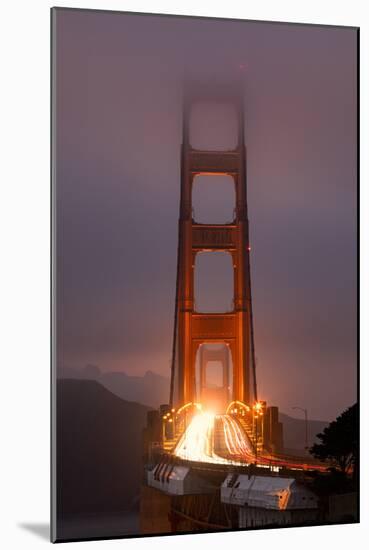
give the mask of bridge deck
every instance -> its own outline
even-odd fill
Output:
[[[173,451],[174,456],[186,461],[239,466],[244,466],[255,464],[260,467],[274,468],[276,471],[281,468],[286,468],[294,470],[314,470],[325,471],[327,467],[319,462],[281,454],[273,454],[255,447],[245,427],[239,419],[232,415],[214,415],[207,413],[202,413],[195,416],[179,440]]]

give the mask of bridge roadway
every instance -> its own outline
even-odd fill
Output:
[[[269,453],[265,451],[256,453],[254,446],[239,419],[233,415],[215,415],[208,412],[202,412],[196,414],[174,448],[173,454],[179,458],[189,461],[240,466],[254,464],[267,467],[282,468],[301,470],[314,470],[325,471],[327,467],[315,461],[287,455]]]

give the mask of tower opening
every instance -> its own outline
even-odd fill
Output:
[[[228,103],[196,101],[192,106],[189,121],[189,140],[191,145],[194,149],[210,151],[220,151],[233,150],[237,147],[238,133],[238,123],[236,110],[232,104]]]
[[[194,177],[192,192],[192,205],[194,221],[201,224],[228,224],[233,222],[235,215],[235,204],[236,206],[234,179],[228,175],[205,175],[201,174]]]
[[[208,361],[206,367],[205,378],[205,382],[206,388],[221,388],[223,385],[223,365],[221,361],[217,360]]]
[[[196,380],[197,398],[207,410],[220,414],[225,412],[227,405],[232,398],[233,374],[233,364],[231,351],[229,345],[222,343],[213,343],[207,342],[200,345],[197,351],[196,358]]]
[[[233,268],[232,257],[228,252],[218,251],[213,252],[202,252],[196,255],[194,280],[195,292],[195,310],[199,313],[223,313],[232,311],[234,306],[233,303],[234,295]]]

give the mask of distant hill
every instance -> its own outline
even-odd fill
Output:
[[[169,388],[169,379],[159,375],[151,371],[147,371],[144,376],[130,376],[123,372],[101,372],[97,366],[93,365],[87,365],[86,367],[78,369],[69,368],[59,369],[58,373],[60,378],[89,379],[97,381],[116,395],[126,400],[135,401],[153,408],[157,408],[161,404],[168,402]],[[303,451],[305,446],[305,424],[303,419],[294,418],[280,412],[280,419],[283,423],[284,437],[284,445],[287,450],[296,451],[298,450]],[[308,433],[309,447],[313,444],[316,439],[316,434],[321,432],[328,424],[328,422],[316,420],[308,420]]]
[[[280,420],[283,424],[284,444],[285,450],[303,450],[305,446],[305,423],[304,419],[299,419],[291,417],[283,413],[279,413]],[[313,443],[317,441],[316,436],[319,433],[328,425],[328,422],[316,420],[308,420],[308,446],[310,447]]]
[[[57,509],[59,518],[91,513],[106,516],[125,510],[133,510],[137,504],[142,476],[142,430],[146,423],[147,407],[137,403],[125,401],[113,394],[96,381],[88,380],[69,380],[57,381],[57,474],[58,478]]]
[[[149,370],[142,376],[130,376],[125,373],[120,371],[110,372],[101,372],[97,366],[93,365],[88,365],[83,368],[73,368],[67,367],[58,369],[58,377],[72,379],[95,380],[97,381],[116,395],[126,400],[138,402],[153,408],[158,408],[160,405],[168,402],[169,390],[169,379],[159,375]]]

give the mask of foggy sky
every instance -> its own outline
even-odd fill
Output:
[[[181,92],[184,75],[207,77],[245,72],[245,125],[255,336],[259,396],[291,415],[293,405],[307,407],[311,418],[331,419],[356,400],[356,32],[350,29],[59,10],[56,29],[57,49],[56,103],[57,107],[56,145],[57,223],[57,349],[59,366],[82,366],[90,362],[105,370],[122,370],[130,374],[143,374],[148,368],[169,377],[176,271],[177,228],[180,184]]]

